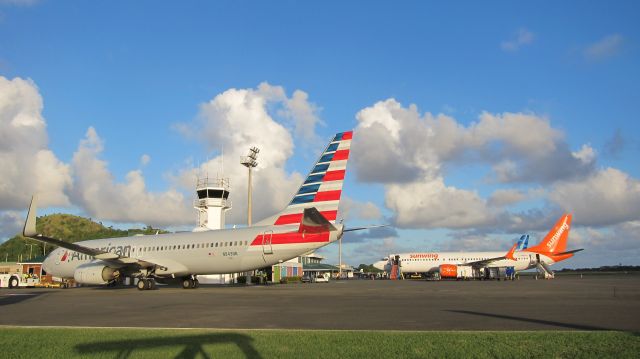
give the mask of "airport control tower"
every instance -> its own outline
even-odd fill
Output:
[[[231,201],[228,199],[230,187],[228,178],[221,178],[211,179],[208,177],[197,179],[196,188],[198,198],[194,202],[194,207],[198,212],[198,219],[197,226],[193,231],[202,231],[224,229],[225,223],[225,212],[232,208]]]

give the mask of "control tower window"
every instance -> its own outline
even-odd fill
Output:
[[[212,198],[218,199],[222,198],[224,199],[228,199],[229,193],[228,191],[219,189],[201,189],[203,190],[198,190],[197,193],[199,199]]]

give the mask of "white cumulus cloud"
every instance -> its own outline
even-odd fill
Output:
[[[398,185],[388,185],[385,197],[385,205],[395,213],[397,225],[406,228],[434,228],[438,227],[457,228],[465,228],[485,225],[494,221],[494,214],[483,199],[475,192],[456,188],[451,186],[446,186],[442,178],[430,179],[408,184]]]
[[[367,220],[378,220],[382,218],[381,209],[372,202],[368,201],[364,202],[353,199],[350,197],[343,195],[341,198],[338,218],[346,220],[358,219]]]
[[[633,220],[640,220],[640,181],[631,177],[626,173],[614,168],[607,168],[597,172],[587,178],[573,181],[566,181],[556,184],[549,193],[549,199],[561,208],[574,213],[576,223],[584,225],[597,226],[610,225]]]
[[[62,206],[69,205],[69,200],[64,191],[72,184],[68,166],[59,160],[48,147],[48,139],[45,120],[42,116],[43,102],[36,85],[30,80],[15,78],[11,80],[0,76],[0,167],[2,171],[0,178],[0,210],[17,209],[25,209],[29,202],[31,195],[35,193],[39,194],[40,203],[45,206],[51,205]]]
[[[230,198],[235,208],[228,215],[228,223],[246,223],[247,183],[247,169],[238,163],[241,156],[246,156],[250,147],[256,146],[262,150],[258,155],[258,165],[253,172],[253,222],[276,213],[284,208],[304,179],[300,173],[287,171],[285,167],[288,160],[294,153],[294,139],[308,140],[316,138],[315,128],[320,122],[316,114],[316,106],[309,102],[307,94],[297,89],[291,97],[287,97],[284,88],[263,83],[256,89],[230,89],[220,94],[201,106],[197,119],[190,123],[182,123],[177,126],[184,134],[196,137],[211,149],[224,148],[224,176],[233,179]],[[191,188],[197,176],[220,174],[222,159],[220,155],[196,168],[188,168],[176,175],[176,179],[186,188]],[[291,132],[285,126],[293,122],[294,126]],[[285,114],[281,120],[275,117]]]
[[[89,128],[84,139],[80,143],[73,157],[72,166],[75,180],[72,195],[74,203],[80,206],[88,214],[95,218],[117,222],[140,223],[157,226],[181,225],[195,223],[195,213],[190,204],[190,197],[186,198],[183,194],[175,189],[169,189],[163,192],[149,192],[146,187],[144,176],[140,170],[133,170],[127,174],[124,182],[117,182],[109,170],[107,162],[100,158],[104,148],[103,141],[99,136],[94,128]]]
[[[521,191],[513,189],[500,189],[493,192],[489,198],[488,203],[490,206],[499,207],[509,206],[510,205],[521,202],[527,199],[527,195]]]
[[[469,163],[486,165],[492,170],[486,179],[496,184],[550,184],[587,178],[595,172],[596,153],[588,144],[576,151],[571,150],[562,132],[551,126],[548,118],[529,113],[481,113],[476,121],[466,125],[447,115],[426,113],[421,114],[415,105],[403,106],[394,99],[386,99],[360,111],[357,115],[358,125],[352,146],[354,167],[359,181],[384,184],[385,205],[394,212],[397,226],[413,228],[433,228],[442,227],[462,229],[475,227],[486,228],[499,225],[505,228],[517,228],[521,216],[505,212],[508,206],[528,199],[529,193],[502,187],[486,200],[474,191],[445,184],[447,172],[453,165],[462,168]],[[545,195],[538,193],[535,197],[539,199]]]

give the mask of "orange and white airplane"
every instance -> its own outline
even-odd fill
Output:
[[[430,252],[393,254],[381,261],[374,263],[374,267],[391,273],[391,269],[394,261],[401,266],[402,272],[409,273],[420,273],[439,272],[442,277],[452,277],[471,276],[474,270],[497,267],[513,267],[515,271],[519,271],[536,268],[547,277],[553,277],[553,273],[550,268],[552,264],[570,258],[581,249],[567,251],[566,247],[572,218],[572,214],[564,214],[557,222],[553,228],[540,243],[532,247],[518,251],[516,251],[517,243],[505,254],[501,252]],[[469,273],[469,275],[461,275],[461,273]]]

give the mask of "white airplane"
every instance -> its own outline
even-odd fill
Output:
[[[115,284],[124,276],[138,278],[137,286],[140,290],[156,288],[156,280],[180,279],[184,288],[196,288],[198,284],[197,275],[244,272],[266,267],[288,260],[338,240],[346,232],[361,228],[345,229],[343,224],[335,224],[353,132],[337,133],[322,154],[316,164],[287,207],[281,212],[250,227],[201,232],[166,234],[151,236],[99,239],[70,243],[38,233],[36,229],[36,197],[33,196],[22,235],[59,247],[50,253],[43,263],[43,269],[51,275],[68,279],[73,278],[77,283],[94,285]]]
[[[558,221],[553,228],[538,245],[516,251],[516,249],[524,247],[524,236],[505,254],[501,252],[443,252],[407,253],[391,255],[383,260],[374,263],[374,267],[390,273],[393,261],[400,264],[403,272],[408,273],[420,273],[439,272],[442,277],[457,277],[462,271],[469,273],[469,269],[478,269],[492,267],[513,267],[517,271],[535,268],[549,276],[554,276],[549,266],[555,263],[569,258],[582,249],[566,251],[566,246],[571,224],[571,214],[564,214]]]

